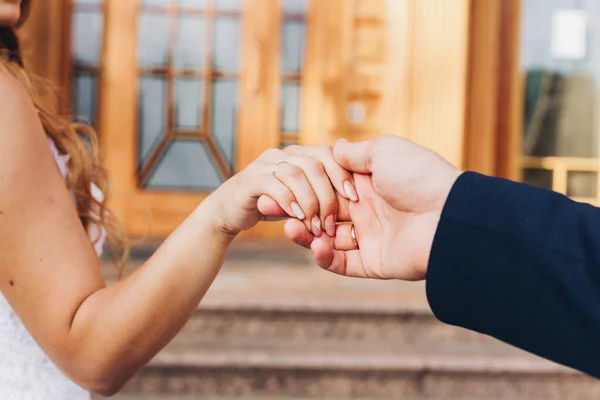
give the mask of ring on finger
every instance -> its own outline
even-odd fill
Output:
[[[277,178],[276,174],[278,169],[282,166],[282,165],[287,163],[287,161],[279,161],[274,167],[272,171],[272,175],[276,178]]]
[[[356,250],[360,250],[356,235],[355,226],[356,225],[352,224],[351,229],[351,238],[353,243],[356,248]]]

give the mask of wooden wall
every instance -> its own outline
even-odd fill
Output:
[[[347,125],[348,139],[363,139],[386,135],[397,135],[408,138],[435,150],[460,167],[464,164],[465,118],[467,107],[467,95],[466,88],[469,47],[469,23],[471,0],[356,0],[354,23],[354,61],[347,84],[347,103],[357,102],[364,105],[366,112],[366,120],[363,124]]]

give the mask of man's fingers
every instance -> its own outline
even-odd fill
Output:
[[[332,239],[326,236],[322,236],[318,238],[315,238],[311,245],[311,249],[313,253],[316,263],[322,268],[333,273],[349,277],[362,278],[369,278],[363,266],[359,251],[338,251],[333,249]]]
[[[372,149],[375,142],[371,140],[370,141],[356,142],[349,142],[344,139],[339,139],[334,146],[334,158],[342,167],[350,171],[363,174],[372,173],[371,168],[373,153]]]
[[[334,249],[337,250],[346,251],[357,250],[356,246],[352,239],[351,232],[352,224],[341,224],[337,226],[336,235],[334,239]]]

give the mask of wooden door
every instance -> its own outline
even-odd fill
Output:
[[[310,79],[304,75],[311,63],[309,48],[309,11],[316,1],[298,0],[146,0],[136,1],[106,0],[104,8],[106,18],[100,92],[99,122],[106,165],[112,175],[112,205],[132,235],[166,236],[213,190],[267,149],[301,141],[301,128],[305,120],[316,119],[310,112],[319,109],[303,107],[303,102],[311,96]],[[257,235],[280,235],[281,229],[259,227],[253,233]]]

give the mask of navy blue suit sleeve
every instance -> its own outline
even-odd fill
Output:
[[[562,195],[523,184],[466,172],[457,180],[447,200],[434,240],[427,273],[427,292],[429,303],[436,317],[443,322],[486,334],[530,352],[600,378],[600,209],[573,201]]]

